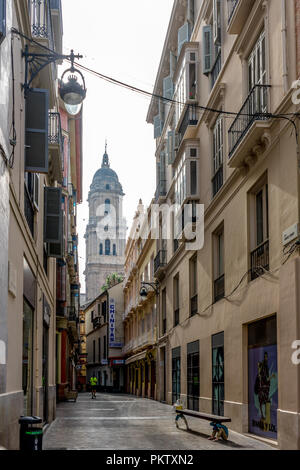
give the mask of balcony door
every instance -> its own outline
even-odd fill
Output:
[[[249,57],[248,62],[248,93],[253,92],[253,98],[250,104],[250,114],[254,114],[258,112],[267,112],[267,95],[265,90],[262,86],[267,84],[266,54],[266,46],[265,31],[263,30],[258,39]]]

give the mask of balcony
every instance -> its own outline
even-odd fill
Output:
[[[180,321],[180,310],[179,308],[175,310],[174,313],[174,327],[178,326]]]
[[[166,197],[167,192],[166,187],[167,189],[167,181],[165,180],[161,180],[159,183],[155,193],[155,202],[158,202],[159,199],[162,198]]]
[[[223,185],[223,165],[221,165],[219,169],[217,171],[212,180],[213,192],[213,196],[214,198]]]
[[[267,239],[267,241],[260,245],[253,251],[251,253],[251,280],[254,280],[263,275],[265,270],[268,271],[269,269],[269,242]]]
[[[99,315],[97,318],[96,316],[93,320],[93,328],[95,329],[101,327],[101,318]]]
[[[52,21],[50,6],[50,0],[28,0],[28,6],[30,18],[31,32],[32,38],[43,46],[44,46],[52,50],[56,50],[55,46]],[[57,66],[55,62],[53,62],[42,70],[38,75],[38,82],[36,86],[40,88],[50,89],[50,106],[54,106],[55,102],[55,81],[57,77]],[[34,53],[41,53],[41,48],[37,45],[31,43],[30,50]],[[62,40],[62,36],[61,34],[60,40]]]
[[[194,137],[195,127],[198,123],[199,119],[199,112],[198,108],[196,104],[187,104],[186,107],[183,118],[179,127],[178,130],[177,144],[179,148],[182,141],[186,139],[190,139]]]
[[[228,0],[228,30],[229,34],[240,34],[249,15],[256,0]]]
[[[51,167],[54,179],[60,182],[62,181],[63,173],[63,140],[62,135],[60,114],[57,112],[49,112],[48,131],[48,138],[49,150],[51,157]]]
[[[232,168],[237,168],[244,165],[248,156],[264,150],[264,135],[266,131],[270,126],[268,111],[268,97],[269,85],[255,85],[249,94],[246,100],[229,130],[229,166]]]
[[[24,214],[31,233],[33,238],[34,236],[34,212],[35,214],[33,203],[26,185],[25,183],[24,188]]]
[[[165,250],[160,250],[156,256],[154,260],[154,275],[157,277],[161,276],[164,272],[167,265],[167,251]]]
[[[214,302],[216,303],[225,297],[225,275],[223,275],[214,281]]]
[[[190,312],[191,316],[195,316],[198,312],[198,295],[194,295],[190,300]]]
[[[67,313],[68,321],[71,322],[78,322],[78,317],[76,312],[76,308],[73,306],[72,306],[67,307]]]
[[[221,48],[218,53],[217,57],[211,71],[211,88],[213,88],[215,84],[220,73],[222,67],[221,62]]]

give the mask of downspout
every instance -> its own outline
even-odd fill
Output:
[[[287,54],[287,29],[286,8],[286,0],[282,0],[282,43],[283,65],[283,77],[284,93],[287,93],[289,88],[288,87],[288,75]]]

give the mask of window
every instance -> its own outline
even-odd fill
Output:
[[[249,93],[255,85],[262,85],[266,84],[267,80],[266,61],[266,48],[265,31],[262,31],[248,59],[248,87]]]
[[[212,413],[219,416],[224,416],[224,356],[224,331],[222,333],[212,336],[212,391],[213,395],[212,404]]]
[[[269,270],[269,207],[268,188],[267,175],[264,175],[263,177],[250,193],[250,217],[251,221],[250,236],[251,251],[250,255],[251,259],[251,279],[253,280],[263,274],[264,270]]]
[[[6,0],[0,0],[0,45],[6,35]]]
[[[199,398],[200,392],[199,369],[199,341],[196,341],[187,345],[187,404],[187,408],[195,411],[199,411]]]
[[[23,308],[23,352],[22,375],[22,385],[24,396],[24,415],[29,417],[32,413],[32,392],[33,364],[33,326],[34,312],[31,306],[24,299]]]
[[[105,211],[106,213],[110,213],[110,205],[111,203],[109,199],[106,199],[105,202]]]
[[[103,341],[103,357],[106,361],[107,357],[107,340],[106,336],[104,336]]]
[[[97,307],[98,309],[98,317],[100,317],[101,309],[101,304],[99,303]]]
[[[167,328],[166,321],[166,287],[162,292],[162,335],[165,335],[166,333]]]
[[[102,314],[104,323],[106,323],[107,309],[107,303],[105,300],[102,304]]]
[[[179,298],[179,275],[178,275],[174,277],[173,282],[173,292],[174,312],[174,327],[176,327],[179,323],[180,319]]]
[[[94,318],[94,311],[91,311],[91,322],[93,322]]]
[[[93,363],[97,362],[96,361],[95,350],[96,352],[96,343],[94,339],[93,341]]]
[[[110,185],[108,183],[106,186],[106,190],[110,190]]]
[[[103,255],[103,245],[101,242],[99,249],[99,254],[102,255]]]
[[[116,244],[113,244],[113,256],[117,256],[116,248]]]
[[[180,399],[181,388],[180,384],[181,378],[181,358],[180,360],[181,352],[181,348],[179,347],[172,350],[172,402],[173,404],[178,400]]]
[[[99,336],[98,341],[98,362],[101,363],[101,339]]]
[[[223,226],[215,232],[213,236],[214,261],[214,302],[217,302],[223,298],[225,294],[225,286],[224,263],[224,228]]]
[[[197,284],[197,255],[195,255],[190,261],[190,315],[193,316],[198,313],[198,305]]]
[[[108,256],[110,255],[111,245],[111,244],[110,240],[106,240],[105,243],[105,255]]]
[[[215,196],[221,188],[223,184],[223,158],[224,148],[223,125],[223,118],[219,117],[217,120],[213,130],[213,178],[212,182],[213,186],[213,196]]]

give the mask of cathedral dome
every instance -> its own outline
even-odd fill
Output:
[[[110,191],[119,193],[120,195],[124,195],[123,191],[122,186],[119,181],[118,176],[116,172],[110,168],[109,158],[106,149],[103,156],[102,167],[98,170],[97,170],[94,176],[92,184],[90,188],[92,192],[105,191]]]

